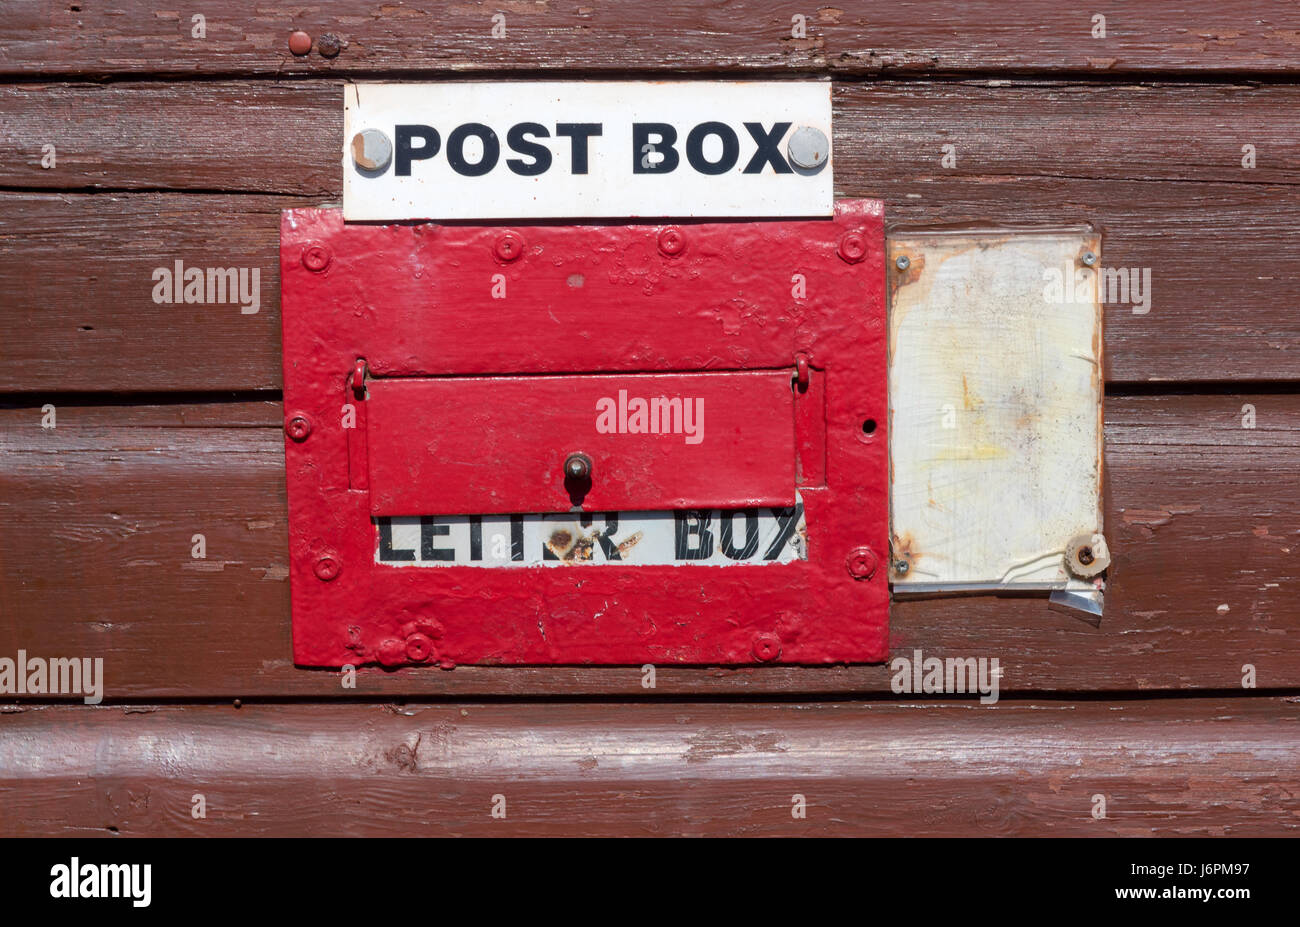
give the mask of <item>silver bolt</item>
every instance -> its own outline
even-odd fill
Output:
[[[391,142],[383,132],[375,129],[368,129],[354,135],[351,144],[352,157],[357,170],[366,174],[379,174],[384,172],[391,161],[393,151]]]
[[[896,258],[895,263],[896,268],[900,271],[906,271],[910,266],[910,259],[905,255],[901,255]]]
[[[910,564],[905,560],[900,560],[895,563],[895,572],[901,576],[906,575],[910,569]]]
[[[569,454],[564,463],[564,471],[567,478],[582,480],[591,478],[592,460],[585,454],[576,452]]]
[[[794,131],[787,143],[787,154],[790,160],[796,167],[805,171],[813,171],[822,168],[829,158],[830,146],[826,135],[818,129],[805,126]]]
[[[1081,262],[1087,267],[1091,267],[1097,263],[1097,256],[1092,251],[1086,251],[1081,258]]]

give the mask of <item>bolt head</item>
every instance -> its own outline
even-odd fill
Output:
[[[828,161],[830,152],[830,144],[826,134],[816,128],[804,126],[793,132],[787,144],[787,156],[794,166],[804,172],[815,172],[823,168]]]
[[[364,175],[371,176],[382,174],[391,162],[393,150],[392,143],[385,133],[376,129],[367,129],[354,135],[350,144],[351,155],[357,170]]]
[[[910,565],[908,561],[904,560],[898,560],[894,565],[895,573],[900,576],[906,576],[910,570]]]
[[[895,263],[896,268],[900,271],[906,271],[910,266],[910,258],[905,255],[901,255],[896,258]]]
[[[586,479],[590,477],[592,470],[592,461],[587,455],[575,452],[567,456],[564,465],[564,471],[566,478],[577,479]]]
[[[669,227],[662,230],[658,237],[658,245],[660,252],[667,256],[678,256],[685,250],[686,242],[684,234],[678,227]]]
[[[297,414],[290,418],[285,425],[285,430],[288,436],[296,442],[303,442],[310,435],[312,428],[310,420],[302,414]]]
[[[848,263],[859,263],[865,258],[868,249],[866,237],[862,233],[855,231],[848,231],[841,237],[838,248],[838,255]]]
[[[306,245],[302,253],[301,261],[308,270],[317,273],[324,271],[332,261],[332,256],[328,248],[320,242],[311,242]]]
[[[320,37],[317,43],[317,50],[322,57],[333,58],[339,54],[343,46],[342,40],[337,35],[330,33],[326,33]]]
[[[846,560],[846,566],[850,575],[859,580],[870,579],[876,571],[878,560],[875,554],[869,547],[863,546],[852,550]]]
[[[777,634],[769,632],[761,632],[754,635],[752,646],[752,652],[755,658],[761,662],[771,662],[779,658],[782,650],[782,642]]]
[[[509,263],[514,261],[523,255],[524,241],[520,235],[514,232],[506,232],[498,236],[494,244],[494,254],[501,261]]]
[[[1077,557],[1080,563],[1086,566],[1092,564],[1095,560],[1094,553],[1090,547],[1085,546],[1079,549],[1077,553]]]
[[[1097,261],[1097,257],[1095,253],[1091,251],[1086,251],[1081,257],[1081,262],[1087,267],[1091,267],[1095,265]]]
[[[288,38],[288,46],[292,54],[296,56],[305,56],[310,52],[312,44],[312,40],[309,34],[303,31],[293,31]]]
[[[328,582],[336,578],[341,570],[341,563],[333,553],[326,553],[318,557],[314,565],[314,573],[320,580]]]
[[[410,661],[420,663],[427,662],[434,657],[434,646],[432,640],[422,633],[415,633],[407,637],[405,644],[405,650],[406,656]]]

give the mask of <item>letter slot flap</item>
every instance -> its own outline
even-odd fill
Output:
[[[796,485],[794,399],[791,370],[641,374],[409,378],[375,378],[368,383],[367,417],[371,514],[378,516],[436,513],[443,515],[583,511],[665,511],[684,508],[735,508],[793,505]]]

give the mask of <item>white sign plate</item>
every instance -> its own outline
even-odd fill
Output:
[[[348,220],[490,220],[552,218],[725,217],[820,217],[834,213],[830,83],[829,82],[523,82],[407,84],[347,84],[344,89],[344,218]]]
[[[892,575],[895,592],[984,591],[995,589],[1093,589],[1093,584],[1067,573],[1065,554],[1072,539],[1102,531],[1102,319],[1099,287],[1101,240],[1091,228],[1076,229],[895,232],[890,236],[888,265],[894,281],[890,312],[891,516],[894,560],[910,564],[905,575]]]
[[[376,562],[391,566],[418,566],[525,567],[583,565],[684,565],[719,566],[786,563],[807,559],[806,526],[802,501],[791,507],[727,511],[707,511],[422,517],[376,518]]]

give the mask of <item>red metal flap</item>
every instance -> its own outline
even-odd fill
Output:
[[[796,500],[792,370],[676,374],[376,379],[368,383],[367,420],[371,513],[378,516],[564,512],[579,506],[587,512],[788,506]],[[575,476],[565,474],[565,461],[585,457],[586,474]]]

